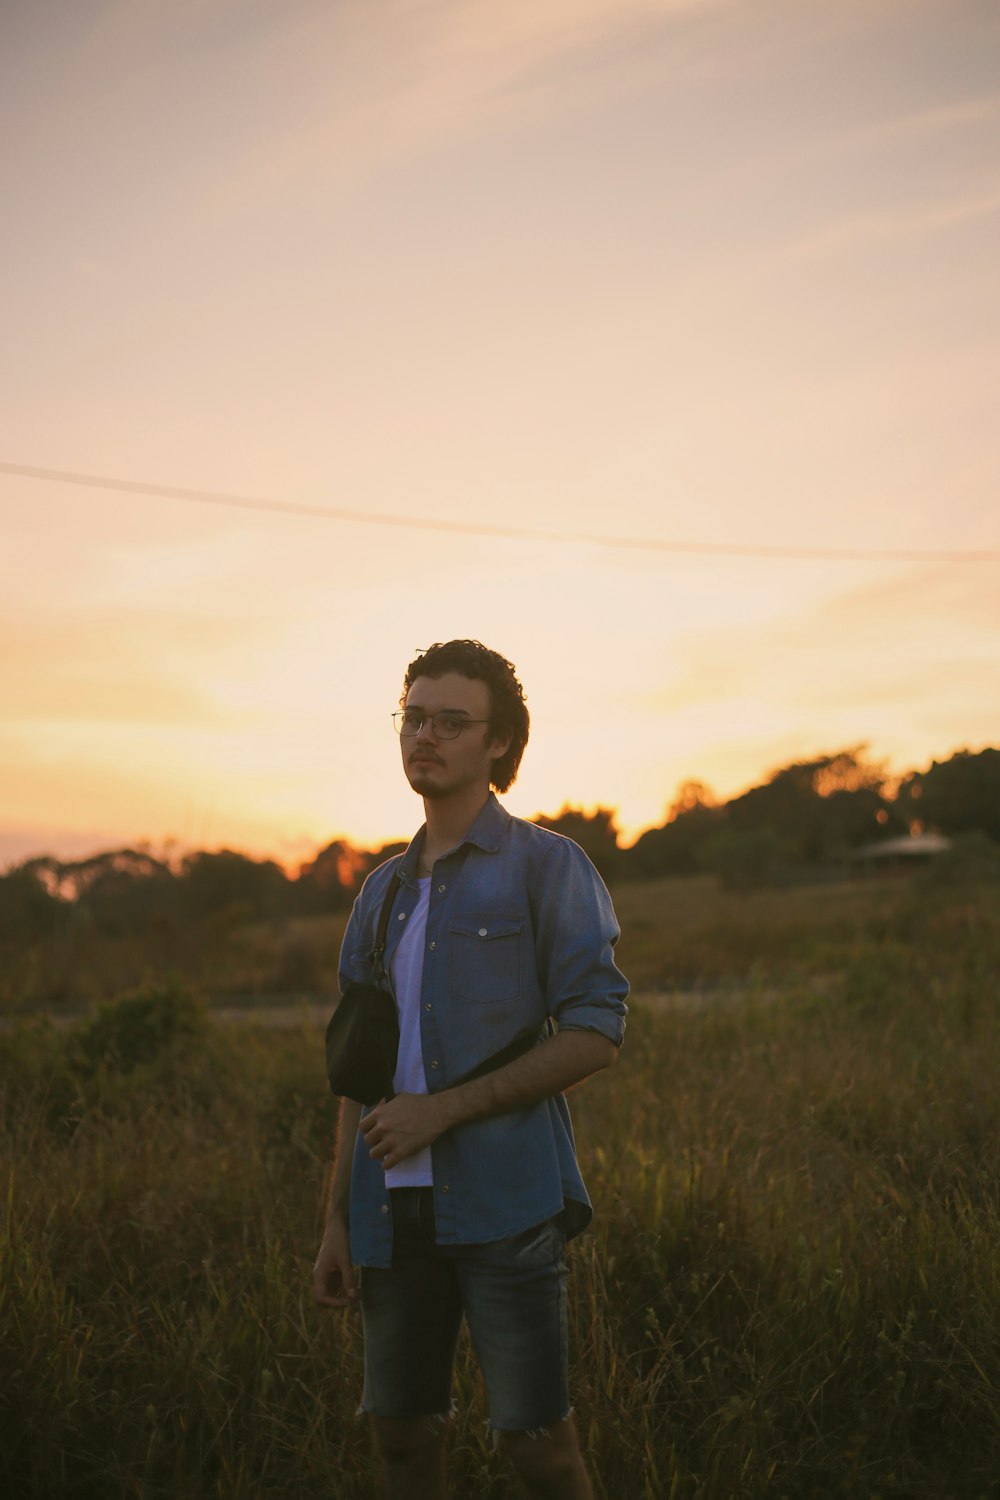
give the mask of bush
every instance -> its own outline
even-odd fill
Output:
[[[78,1030],[73,1039],[74,1053],[84,1072],[92,1072],[103,1066],[130,1073],[138,1066],[155,1063],[198,1040],[208,1028],[208,1013],[203,1003],[173,977],[152,983],[116,1000],[101,1005],[92,1019]]]

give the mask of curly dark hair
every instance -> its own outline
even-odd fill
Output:
[[[499,792],[506,792],[514,782],[528,737],[530,721],[522,687],[516,676],[513,663],[476,640],[459,639],[432,645],[415,658],[406,669],[400,703],[405,707],[406,697],[415,679],[421,676],[437,678],[452,672],[485,683],[489,691],[491,708],[490,728],[494,734],[511,733],[511,742],[505,753],[493,763],[491,785]]]

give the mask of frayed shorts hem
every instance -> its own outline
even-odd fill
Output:
[[[568,1420],[573,1414],[573,1408],[569,1407],[562,1415],[548,1422],[529,1427],[515,1427],[499,1426],[490,1421],[486,1424],[490,1435],[491,1445],[494,1451],[498,1450],[504,1436],[524,1436],[534,1440],[545,1440],[550,1436],[552,1427]]]
[[[355,1410],[356,1418],[369,1418],[374,1420],[397,1421],[401,1420],[422,1421],[435,1431],[441,1430],[455,1418],[457,1409],[453,1401],[448,1409],[442,1411],[387,1415],[370,1409],[362,1401]]]

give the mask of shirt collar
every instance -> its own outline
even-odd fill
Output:
[[[511,816],[491,791],[486,802],[457,849],[468,843],[474,844],[485,852],[494,853],[499,850],[502,837]],[[414,836],[403,855],[399,868],[400,877],[408,881],[416,879],[418,863],[426,832],[424,823]]]
[[[486,852],[494,853],[499,850],[502,836],[510,820],[510,816],[491,790],[486,803],[469,830],[464,842],[473,843]]]

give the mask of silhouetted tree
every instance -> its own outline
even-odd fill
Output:
[[[231,850],[196,852],[184,858],[180,877],[184,906],[194,918],[225,915],[235,920],[242,918],[273,918],[287,911],[289,904],[289,883],[282,869],[272,860],[257,861]]]
[[[623,873],[642,879],[671,875],[676,876],[694,874],[700,867],[699,850],[719,827],[723,813],[710,789],[702,782],[692,780],[683,783],[668,810],[666,822],[663,826],[645,831],[632,847],[623,853]]]
[[[726,803],[725,826],[741,832],[765,827],[773,830],[790,860],[809,864],[831,859],[881,832],[897,830],[895,811],[884,794],[885,768],[863,760],[863,746],[854,748],[783,767],[772,774],[767,782]]]
[[[325,846],[313,859],[300,867],[295,885],[296,909],[302,912],[314,914],[341,909],[350,905],[359,886],[360,877],[366,862],[366,855],[345,841],[338,839]]]
[[[141,932],[154,924],[171,921],[176,914],[176,880],[169,866],[145,851],[127,848],[102,853],[81,861],[63,863],[57,868],[60,889],[75,900],[79,911],[88,914],[96,930],[112,935]]]
[[[1000,749],[989,748],[977,753],[961,750],[944,762],[933,761],[928,771],[913,773],[900,784],[897,800],[900,810],[911,824],[918,822],[925,828],[947,834],[957,834],[979,831],[1000,842]]]
[[[56,895],[45,877],[45,872],[55,862],[45,858],[25,862],[0,877],[0,941],[23,944],[47,938],[65,922],[66,904]]]

